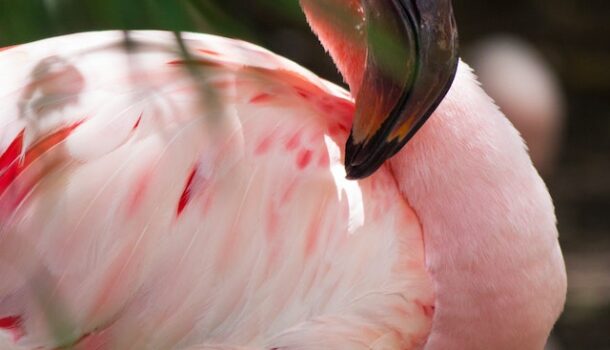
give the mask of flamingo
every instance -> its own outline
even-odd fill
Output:
[[[520,136],[481,89],[469,67],[458,59],[455,27],[450,0],[300,0],[308,21],[350,87],[349,93],[288,60],[252,44],[211,35],[184,33],[180,41],[169,32],[130,31],[128,50],[122,32],[96,32],[67,35],[9,48],[0,53],[0,334],[1,349],[541,349],[562,308],[567,284],[552,202],[544,184],[533,167]],[[375,40],[382,31],[391,41]]]
[[[549,177],[553,172],[559,151],[559,147],[566,117],[566,104],[562,95],[560,84],[549,64],[534,47],[521,39],[509,36],[503,36],[497,35],[483,40],[475,45],[471,51],[471,58],[470,62],[477,72],[478,77],[486,91],[494,100],[523,136],[534,164],[543,177]]]

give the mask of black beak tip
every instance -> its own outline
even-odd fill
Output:
[[[366,177],[366,175],[363,175],[363,172],[361,168],[349,164],[345,164],[346,175],[346,179],[351,180],[358,180],[362,179]]]
[[[352,164],[345,162],[346,178],[349,180],[361,180],[374,174],[381,166],[384,162],[376,162],[372,164]]]
[[[364,170],[362,166],[362,160],[358,158],[362,153],[364,144],[354,143],[353,136],[350,132],[350,135],[346,143],[345,150],[345,162],[346,178],[350,180],[358,180],[363,178],[366,176]]]
[[[372,174],[372,173],[361,167],[347,164],[345,165],[346,173],[346,178],[349,180],[359,180],[363,179]]]
[[[356,161],[356,155],[361,151],[362,147],[361,145],[355,145],[352,141],[351,135],[346,145],[345,160],[346,179],[351,180],[358,180],[364,177],[362,169]]]
[[[354,169],[351,166],[347,165],[345,166],[346,170],[346,179],[351,180],[356,180],[360,179],[356,176]]]
[[[351,136],[346,144],[345,157],[345,162],[346,178],[350,180],[358,180],[363,179],[373,174],[378,169],[379,169],[387,158],[387,156],[383,154],[378,154],[375,147],[371,147],[371,144],[367,143],[367,144],[354,143]]]

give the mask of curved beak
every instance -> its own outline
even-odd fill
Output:
[[[451,0],[362,0],[366,23],[367,53],[365,70],[361,86],[356,97],[356,111],[351,133],[347,142],[345,165],[348,179],[359,179],[369,176],[406,144],[434,111],[450,88],[458,66],[458,40]]]

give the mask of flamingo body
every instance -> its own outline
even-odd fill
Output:
[[[172,35],[160,32],[132,32],[133,46],[126,52],[120,32],[104,32],[65,36],[16,47],[0,53],[0,69],[7,83],[0,87],[0,328],[0,345],[10,349],[135,349],[540,349],[564,303],[565,275],[550,198],[515,131],[480,88],[466,65],[460,64],[453,87],[435,114],[407,147],[366,180],[347,181],[342,160],[355,106],[349,94],[287,60],[250,44],[208,35],[189,34],[184,37],[194,59],[184,62]]]
[[[57,348],[63,346],[110,349],[160,349],[217,346],[247,346],[255,348],[317,348],[316,343],[335,348],[411,348],[423,344],[430,328],[434,300],[431,281],[424,267],[422,234],[416,216],[398,192],[388,167],[369,180],[359,182],[345,181],[339,144],[346,138],[353,107],[348,94],[288,61],[250,44],[204,35],[187,35],[187,44],[203,67],[204,88],[212,88],[223,108],[212,109],[185,68],[171,35],[157,32],[133,33],[139,45],[128,57],[122,47],[120,32],[77,34],[17,47],[0,54],[0,70],[10,73],[2,93],[2,159],[0,249],[0,317],[19,319],[10,332],[19,348]],[[16,61],[22,62],[18,70],[7,70]],[[36,77],[28,72],[43,71]]]

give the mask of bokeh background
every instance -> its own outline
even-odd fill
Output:
[[[610,349],[610,3],[606,0],[453,0],[459,28],[463,55],[468,58],[475,43],[496,34],[511,35],[529,44],[557,81],[557,90],[563,101],[564,126],[561,133],[556,162],[545,176],[556,204],[561,238],[569,275],[569,293],[566,309],[554,332],[553,349]],[[328,79],[341,83],[335,68],[309,30],[295,0],[0,0],[0,47],[26,42],[71,32],[108,29],[160,29],[208,32],[252,41],[290,58]]]

